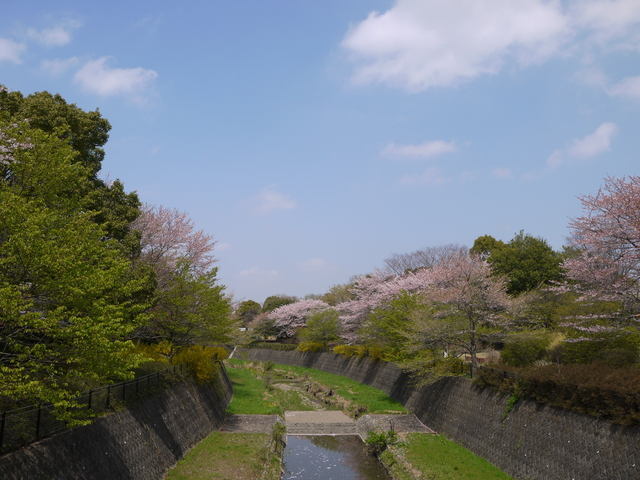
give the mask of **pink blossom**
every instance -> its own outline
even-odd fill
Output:
[[[274,326],[278,329],[280,336],[286,337],[290,337],[294,335],[296,330],[306,325],[307,318],[314,314],[331,308],[328,304],[320,300],[308,299],[299,301],[279,307],[269,313],[268,317],[274,320]]]
[[[133,228],[141,232],[142,260],[153,267],[157,275],[159,287],[163,288],[168,282],[171,274],[176,268],[180,261],[188,261],[195,274],[201,274],[209,270],[216,261],[212,253],[215,243],[212,236],[205,234],[202,230],[194,231],[194,225],[187,213],[161,206],[157,207],[145,204],[142,208],[142,214],[133,222]]]
[[[627,308],[637,309],[640,299],[640,176],[630,176],[618,179],[613,177],[606,178],[604,187],[600,189],[596,195],[587,195],[580,198],[585,214],[571,221],[572,236],[569,244],[579,250],[579,257],[565,261],[568,277],[576,282],[586,296],[595,297],[605,300],[621,300]]]

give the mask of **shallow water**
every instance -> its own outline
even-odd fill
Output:
[[[374,479],[391,480],[381,463],[374,457],[366,454],[362,440],[358,436],[352,435],[324,436],[296,436],[292,435],[287,437],[287,444],[284,454],[284,467],[285,473],[282,480],[311,480],[315,479],[330,480],[370,480]]]

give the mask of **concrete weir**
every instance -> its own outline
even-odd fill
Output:
[[[517,479],[536,480],[640,480],[640,428],[616,425],[604,420],[527,400],[519,400],[505,418],[508,398],[491,390],[476,387],[467,378],[453,377],[443,379],[433,385],[416,388],[408,376],[393,364],[331,354],[260,349],[236,351],[236,357],[262,361],[270,360],[278,364],[307,367],[344,376],[379,389],[400,402],[429,428],[443,434],[487,460]]]

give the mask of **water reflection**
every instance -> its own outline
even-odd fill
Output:
[[[314,479],[331,480],[370,480],[374,479],[391,480],[381,463],[374,457],[367,455],[364,449],[364,444],[358,435],[341,435],[339,436],[287,436],[287,448],[284,453],[284,467],[285,473],[283,480],[299,479],[310,480]]]

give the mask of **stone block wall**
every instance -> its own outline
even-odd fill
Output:
[[[427,426],[453,440],[494,464],[518,480],[640,480],[640,428],[615,425],[607,421],[526,400],[519,400],[511,412],[505,417],[508,398],[491,390],[475,387],[468,379],[457,377],[445,378],[433,385],[417,388],[412,386],[410,378],[395,365],[326,353],[290,352],[254,349],[236,352],[236,356],[261,361],[271,360],[275,363],[313,368],[344,376],[379,389],[402,403]]]
[[[90,425],[68,430],[19,450],[0,457],[0,478],[8,480],[78,480],[107,479],[130,480],[155,480],[163,478],[167,471],[191,448],[221,425],[233,393],[232,384],[222,368],[218,377],[212,384],[200,386],[192,382],[186,382],[169,389],[158,396],[150,398],[133,408],[125,409],[98,419]]]

